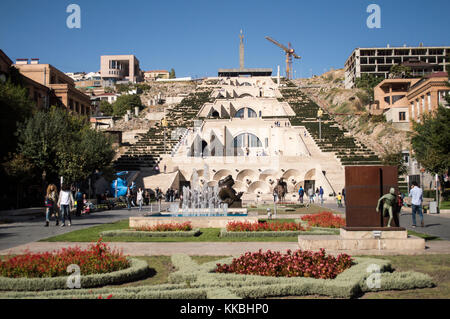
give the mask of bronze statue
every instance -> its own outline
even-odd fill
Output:
[[[287,192],[287,183],[283,181],[285,180],[282,178],[281,177],[278,181],[277,185],[275,187],[274,192],[277,194],[279,201],[284,201],[285,196]]]
[[[381,203],[383,200],[383,204],[381,212],[383,217],[387,217],[388,214],[389,216],[389,220],[387,224],[387,227],[391,227],[391,222],[394,216],[394,209],[396,209],[396,201],[397,197],[395,194],[395,189],[391,187],[390,192],[390,193],[383,196],[378,200],[377,209],[376,207],[377,214],[380,210]]]
[[[223,179],[219,181],[218,185],[220,188],[219,193],[218,195],[221,201],[221,203],[227,203],[229,208],[242,208],[242,202],[241,198],[244,192],[240,192],[238,193],[231,187],[235,184],[234,180],[231,175],[229,175]]]

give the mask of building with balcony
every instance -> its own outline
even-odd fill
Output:
[[[100,72],[101,78],[103,82],[103,86],[109,87],[114,85],[118,82],[128,82],[135,83],[143,81],[143,74],[141,70],[140,71],[139,60],[133,55],[101,55]]]
[[[450,46],[432,47],[426,47],[422,46],[414,47],[392,47],[388,46],[384,48],[356,48],[347,60],[345,64],[345,88],[349,89],[355,87],[356,78],[360,78],[363,74],[369,74],[380,77],[388,78],[392,66],[399,65],[412,61],[416,62],[416,64],[408,65],[413,67],[417,66],[423,72],[421,76],[434,72],[446,71],[446,66],[450,52]],[[427,65],[421,65],[417,64],[418,60]]]

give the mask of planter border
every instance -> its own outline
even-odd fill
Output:
[[[188,231],[148,231],[121,230],[116,230],[104,231],[100,233],[100,236],[105,237],[134,237],[138,238],[151,237],[193,237],[201,233],[200,228],[195,228],[194,230]]]
[[[339,233],[334,229],[327,229],[323,228],[319,229],[314,229],[310,231],[244,231],[240,232],[234,231],[227,231],[226,228],[222,228],[220,232],[220,238],[238,238],[261,237],[296,237],[300,235],[335,235]]]
[[[101,274],[94,274],[81,276],[81,287],[86,288],[100,287],[105,285],[120,284],[132,281],[139,279],[148,274],[149,269],[146,261],[134,258],[129,258],[130,263],[130,267],[122,270]],[[0,277],[0,291],[41,291],[61,289],[71,289],[67,287],[67,283],[69,276],[58,276],[60,277],[34,278],[16,278]]]

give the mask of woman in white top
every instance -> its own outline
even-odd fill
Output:
[[[137,196],[136,201],[137,199],[137,203],[139,206],[139,211],[142,211],[143,199],[143,191],[141,187],[140,186],[137,192]]]
[[[59,209],[60,207],[61,213],[61,220],[62,222],[61,227],[65,227],[65,218],[68,217],[69,221],[68,226],[71,226],[71,220],[70,211],[74,204],[74,199],[69,187],[67,185],[63,185],[59,195],[58,204]]]

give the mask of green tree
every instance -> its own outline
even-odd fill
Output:
[[[380,82],[384,80],[384,78],[375,76],[371,74],[364,74],[366,73],[362,74],[360,78],[356,78],[355,83],[356,87],[365,90],[368,95],[369,95],[371,101],[375,100],[374,99],[374,89]]]
[[[2,140],[2,146],[0,149],[0,161],[4,161],[9,153],[15,152],[17,145],[17,138],[15,134],[19,123],[24,121],[33,114],[34,108],[34,103],[29,98],[26,89],[22,87],[18,84],[14,84],[12,80],[8,79],[5,83],[0,82],[0,129]]]
[[[398,169],[398,176],[403,176],[407,174],[407,166],[404,160],[403,154],[401,149],[403,148],[401,146],[397,148],[390,148],[384,147],[384,151],[381,157],[382,165],[396,166]]]
[[[169,75],[169,78],[172,79],[176,78],[176,76],[174,68],[171,68]]]
[[[400,65],[393,65],[390,70],[390,74],[393,75],[394,78],[409,78],[411,75],[411,68],[406,66]]]
[[[114,151],[112,147],[112,141],[102,133],[92,130],[87,122],[80,116],[68,114],[65,110],[54,108],[48,112],[43,111],[37,112],[35,116],[27,120],[18,130],[19,141],[19,153],[23,155],[39,172],[45,171],[51,180],[63,175],[67,182],[73,182],[85,179],[97,169],[101,170],[104,167],[109,165],[112,160],[114,155]]]
[[[140,108],[138,109],[142,109],[143,107],[140,97],[137,95],[122,95],[118,97],[116,101],[113,105],[113,114],[116,116],[123,116],[129,110],[134,111],[135,106]]]
[[[111,104],[107,101],[106,100],[102,100],[100,103],[100,110],[105,116],[109,116],[113,115],[113,108],[112,104]]]
[[[443,174],[449,170],[450,164],[450,110],[440,105],[434,114],[425,114],[422,118],[421,123],[413,123],[414,133],[415,133],[411,141],[415,156],[418,162],[429,172],[433,174],[438,174],[442,188],[445,184],[443,178]]]

